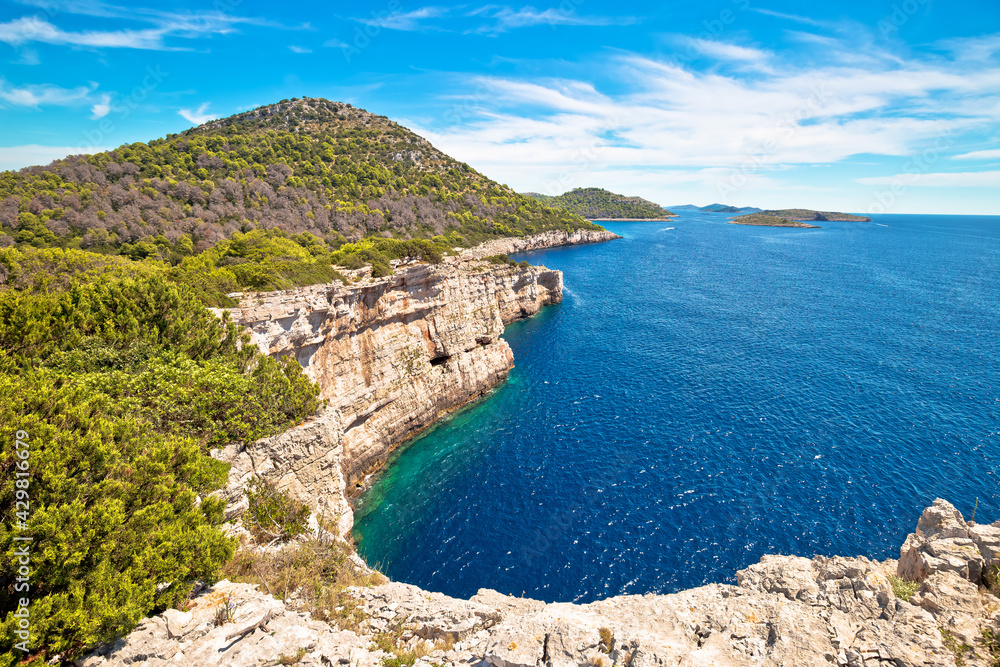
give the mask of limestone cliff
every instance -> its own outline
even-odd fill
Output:
[[[540,308],[562,300],[562,273],[544,268],[497,265],[477,260],[473,253],[436,265],[421,264],[398,267],[393,276],[376,279],[363,277],[348,286],[339,283],[247,296],[230,313],[234,321],[250,330],[252,342],[270,356],[294,356],[319,386],[327,405],[321,415],[309,423],[242,449],[231,445],[217,455],[233,465],[230,476],[231,516],[239,514],[241,485],[253,474],[264,476],[305,501],[320,515],[341,517],[342,529],[350,528],[350,510],[343,497],[367,475],[381,466],[394,448],[434,422],[439,416],[480,396],[505,379],[514,362],[511,349],[500,337],[505,323],[537,313]]]

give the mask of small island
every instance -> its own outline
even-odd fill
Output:
[[[649,221],[666,220],[677,215],[655,203],[640,197],[617,194],[601,188],[591,188],[577,188],[558,196],[553,196],[530,192],[524,194],[537,200],[548,206],[564,209],[590,220],[612,220]]]
[[[762,226],[808,228],[821,228],[817,225],[808,224],[809,222],[820,221],[870,222],[872,218],[839,212],[823,212],[806,209],[782,209],[780,210],[767,210],[734,217],[729,220],[729,224],[736,224]]]

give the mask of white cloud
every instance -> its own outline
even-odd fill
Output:
[[[100,152],[109,150],[113,147],[92,147],[48,146],[32,144],[27,145],[0,147],[0,170],[15,170],[28,166],[48,164],[54,160],[75,154]]]
[[[205,102],[194,111],[187,109],[182,109],[178,111],[179,114],[194,125],[200,125],[205,123],[218,117],[217,115],[208,112],[209,102]]]
[[[85,103],[92,92],[96,88],[96,84],[68,89],[49,84],[27,85],[19,87],[13,87],[4,80],[0,78],[0,100],[17,106],[36,107],[51,105],[56,106],[64,106]]]
[[[638,19],[631,17],[584,16],[568,10],[551,8],[542,10],[529,6],[517,9],[506,6],[486,6],[469,13],[468,16],[480,16],[491,19],[493,23],[481,27],[472,32],[489,33],[494,34],[514,29],[541,25],[594,26],[627,25],[637,23]]]
[[[410,124],[448,153],[521,190],[547,191],[547,183],[555,188],[618,183],[631,193],[630,183],[649,183],[649,194],[666,193],[660,203],[682,202],[687,183],[710,201],[723,198],[723,184],[742,183],[734,199],[750,200],[744,192],[806,188],[829,206],[837,207],[826,187],[862,188],[839,170],[821,186],[813,166],[834,164],[865,153],[899,158],[900,166],[887,173],[904,170],[907,159],[931,147],[947,159],[951,146],[979,141],[995,130],[1000,101],[1000,62],[974,68],[935,55],[898,61],[874,48],[858,47],[855,61],[832,60],[818,67],[798,54],[771,53],[725,42],[701,41],[703,50],[729,62],[758,64],[747,72],[699,71],[670,62],[621,53],[593,66],[588,79],[523,79],[477,78],[466,81],[470,95],[455,100],[438,123]],[[593,81],[615,82],[607,88]],[[863,194],[854,204],[865,204]]]
[[[312,50],[308,48],[296,45],[291,45],[288,47],[293,53],[300,54],[307,54],[312,53]]]
[[[961,160],[991,160],[1000,159],[1000,149],[990,149],[970,152],[953,156],[952,159]]]
[[[98,120],[106,116],[111,111],[111,102],[112,98],[111,95],[105,94],[100,96],[100,100],[91,107],[91,119]]]
[[[346,48],[350,46],[347,43],[339,39],[334,38],[328,40],[324,42],[323,47],[326,48]]]
[[[13,45],[19,45],[31,42],[38,42],[56,45],[64,45],[94,47],[128,48],[158,50],[166,48],[161,41],[165,31],[156,29],[111,31],[66,32],[37,17],[25,17],[4,23],[0,23],[0,41]]]
[[[446,15],[449,10],[443,7],[426,7],[407,12],[377,13],[373,18],[357,19],[360,23],[386,29],[404,31],[413,31],[427,28],[423,21],[430,18],[436,18]]]
[[[170,12],[136,6],[125,7],[106,4],[97,0],[66,0],[54,5],[46,0],[17,0],[22,4],[47,10],[33,16],[26,16],[0,24],[0,41],[16,46],[33,43],[95,48],[127,48],[147,50],[184,50],[166,45],[165,38],[191,39],[214,35],[226,35],[236,32],[239,26],[246,25],[288,29],[288,27],[266,19],[235,16],[219,11]],[[41,16],[52,18],[60,14],[72,14],[130,21],[151,26],[140,29],[77,31],[63,30]],[[308,25],[297,28],[307,29]]]
[[[981,187],[1000,188],[1000,171],[981,171],[983,172],[939,173],[904,173],[881,177],[859,178],[858,182],[867,185],[893,185],[927,187]]]

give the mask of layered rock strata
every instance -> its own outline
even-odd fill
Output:
[[[472,248],[464,250],[462,254],[463,258],[481,258],[501,254],[509,254],[569,245],[579,245],[603,242],[621,238],[618,234],[602,230],[576,230],[571,232],[552,231],[527,237],[516,237],[497,239],[489,241]]]
[[[737,585],[712,584],[670,595],[619,596],[588,604],[545,603],[484,590],[466,601],[399,583],[350,590],[362,620],[351,632],[320,621],[245,584],[220,583],[196,599],[192,612],[171,611],[142,623],[132,634],[81,663],[89,667],[131,665],[262,665],[295,655],[304,666],[378,667],[395,656],[380,649],[375,637],[396,631],[398,649],[422,651],[414,667],[571,667],[735,666],[942,667],[989,667],[998,659],[981,630],[997,627],[1000,598],[977,585],[967,563],[980,562],[985,572],[999,564],[992,551],[1000,525],[980,526],[965,522],[954,507],[940,499],[927,509],[903,548],[900,561],[874,562],[864,558],[771,556],[737,573]],[[889,581],[892,574],[923,577],[910,599]],[[218,628],[213,620],[227,600],[236,608],[233,621]],[[270,611],[268,622],[241,639],[231,639],[234,630],[252,626]],[[957,540],[969,539],[968,548],[951,556]]]
[[[239,307],[230,310],[231,319],[249,330],[252,342],[269,355],[295,357],[311,378],[318,382],[326,406],[319,417],[286,433],[243,447],[230,446],[214,455],[231,463],[229,516],[240,514],[243,484],[253,475],[260,475],[307,502],[318,515],[339,519],[345,531],[350,525],[350,511],[344,497],[369,474],[381,466],[393,449],[436,421],[441,415],[479,397],[506,378],[513,363],[512,351],[500,336],[506,323],[538,313],[539,308],[562,300],[562,273],[544,268],[496,265],[465,256],[437,265],[417,264],[398,267],[393,276],[375,279],[361,277],[349,286],[337,283],[243,297]]]

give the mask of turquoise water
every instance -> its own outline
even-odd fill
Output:
[[[553,601],[586,601],[621,593],[669,592],[709,582],[733,581],[734,573],[766,553],[895,556],[922,509],[938,496],[949,498],[968,516],[978,496],[980,519],[1000,519],[1000,360],[1000,280],[1000,217],[880,216],[871,223],[827,223],[821,231],[726,225],[724,214],[688,214],[670,222],[605,223],[624,240],[532,253],[522,258],[564,271],[565,301],[505,330],[517,364],[507,383],[404,448],[358,504],[356,534],[362,555],[395,579],[454,595],[471,595],[481,587]]]

